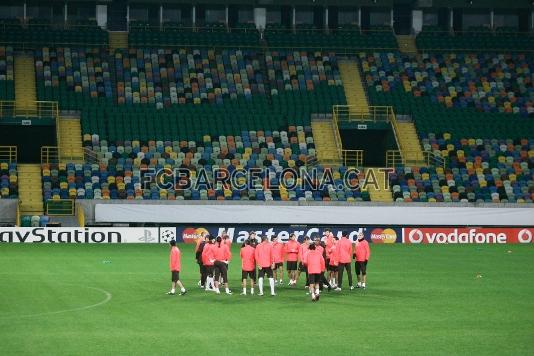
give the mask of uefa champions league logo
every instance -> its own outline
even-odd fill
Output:
[[[160,242],[168,242],[172,240],[175,240],[175,232],[171,230],[167,229],[163,231],[162,231],[160,235],[162,241]]]

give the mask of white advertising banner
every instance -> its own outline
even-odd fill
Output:
[[[424,225],[486,226],[531,226],[534,222],[534,209],[530,208],[431,207],[388,206],[303,206],[246,205],[168,205],[122,204],[95,204],[95,222],[123,222],[203,224],[218,223],[247,224],[319,224],[334,225],[355,224],[378,225]]]
[[[24,228],[11,227],[9,228],[0,228],[0,243],[159,243],[159,233],[158,228],[98,228],[94,227],[80,228],[46,228],[42,227]]]

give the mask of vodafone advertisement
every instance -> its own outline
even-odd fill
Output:
[[[408,244],[499,244],[534,243],[534,228],[484,227],[407,227],[402,228],[403,243]]]

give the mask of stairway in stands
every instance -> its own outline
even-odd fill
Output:
[[[82,139],[80,119],[79,115],[61,114],[58,121],[59,126],[58,131],[60,159],[61,162],[83,162],[84,158],[83,146]]]
[[[35,70],[34,60],[33,56],[22,53],[15,56],[15,95],[16,109],[18,113],[28,116],[37,116],[38,114],[37,110],[36,95]]]
[[[40,164],[18,164],[17,168],[18,172],[19,195],[20,209],[21,215],[43,215],[43,202],[42,181],[42,177]]]
[[[367,97],[364,88],[357,62],[353,60],[340,60],[338,64],[341,79],[343,83],[345,96],[347,101],[347,105],[349,105],[349,112],[353,111],[356,107],[358,112],[365,113],[369,113],[369,106]]]
[[[378,171],[378,168],[366,168],[365,171],[367,176],[367,170],[372,169],[374,170],[375,176],[378,183],[379,189],[377,189],[373,186],[369,186],[367,187],[371,201],[376,202],[392,202],[393,198],[391,190],[387,187],[389,189],[385,189],[386,187],[385,182],[385,178],[383,173]]]
[[[110,53],[112,53],[117,49],[123,49],[128,48],[128,32],[122,31],[109,31],[108,40],[109,38],[109,47]]]
[[[406,165],[425,165],[425,163],[421,146],[414,123],[410,121],[398,121],[397,126],[396,135],[399,142],[401,154],[404,160]]]
[[[398,35],[396,36],[399,47],[400,52],[402,53],[414,55],[418,53],[415,36],[409,35]]]
[[[338,129],[334,123],[330,115],[312,115],[311,123],[317,159],[322,165],[340,165],[342,160],[341,157],[341,144]]]

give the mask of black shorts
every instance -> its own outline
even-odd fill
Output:
[[[320,273],[316,273],[318,274],[309,274],[308,277],[308,283],[311,284],[317,284],[321,283],[322,278],[322,274]]]
[[[298,270],[297,269],[297,262],[295,261],[288,261],[287,260],[286,265],[287,270],[292,271]]]
[[[260,268],[258,277],[261,278],[263,278],[266,273],[269,278],[273,278],[273,270],[269,267],[265,267],[267,268]]]
[[[171,271],[171,280],[172,282],[176,282],[179,281],[179,271]]]
[[[213,265],[207,266],[209,265],[204,265],[205,270],[207,275],[211,277],[213,277],[214,271],[214,267]]]
[[[362,275],[366,275],[366,271],[367,261],[360,261],[362,262],[356,261],[355,265],[356,273],[358,276],[361,272]]]
[[[256,282],[256,270],[250,271],[246,271],[242,270],[242,280],[246,280],[248,276],[252,281]]]
[[[337,272],[338,270],[338,266],[328,265],[328,270],[332,272]]]
[[[281,267],[283,267],[283,262],[278,262],[276,263],[275,264],[275,269],[277,269]]]
[[[307,272],[307,267],[305,266],[301,263],[299,263],[298,271],[299,270],[301,272]]]

